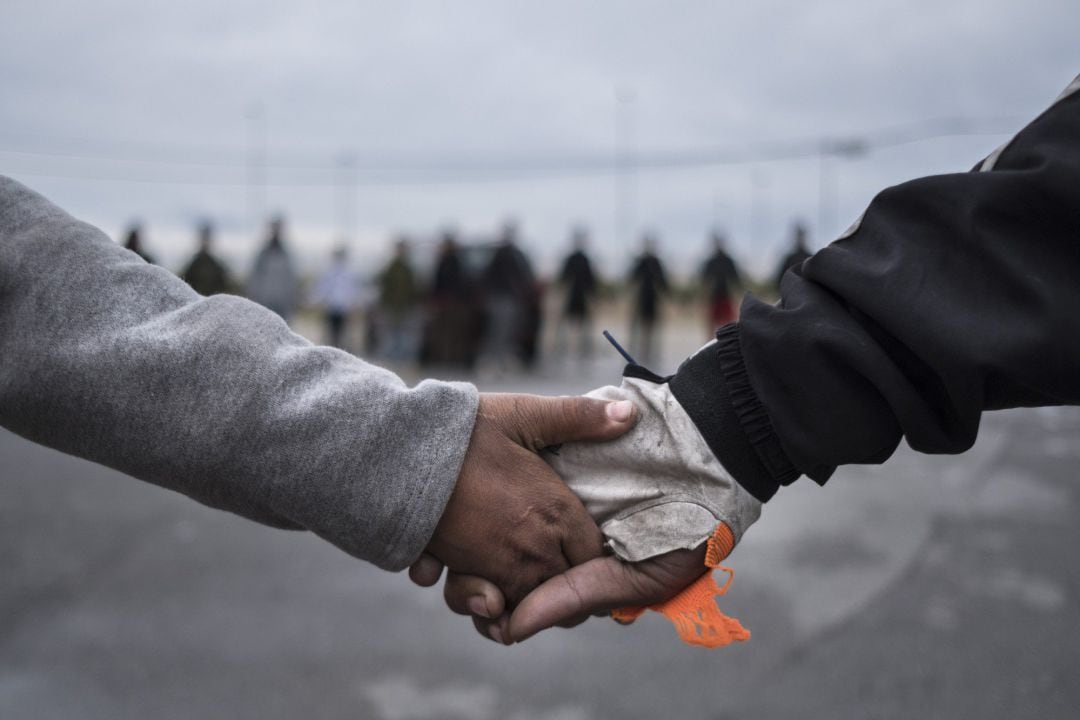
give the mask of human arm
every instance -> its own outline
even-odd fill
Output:
[[[511,569],[505,552],[529,550],[530,556],[513,558],[523,570],[503,588],[520,594],[527,579],[535,583],[566,565],[566,555],[581,562],[599,535],[573,496],[534,454],[524,454],[522,443],[541,437],[613,436],[632,424],[632,413],[619,421],[604,420],[607,404],[575,398],[555,399],[503,396],[485,401],[489,409],[476,422],[479,397],[472,385],[426,381],[410,389],[395,375],[335,349],[315,346],[296,335],[273,313],[239,297],[201,297],[165,269],[151,266],[17,182],[0,177],[0,425],[41,444],[109,466],[203,502],[279,528],[308,529],[355,556],[392,571],[408,565],[427,547],[443,554],[449,564],[499,580]],[[520,516],[537,502],[565,511],[555,521]],[[468,513],[481,497],[498,498],[507,515]],[[515,478],[493,460],[516,456]],[[535,481],[527,489],[510,482],[528,477]]]
[[[399,569],[412,560],[427,543],[454,484],[472,431],[477,401],[476,389],[464,384],[427,382],[411,389],[393,374],[333,349],[314,346],[293,333],[276,315],[246,300],[230,296],[201,297],[168,271],[149,265],[15,181],[0,178],[0,424],[36,442],[101,463],[223,509],[275,526],[310,529],[348,552],[386,568]]]
[[[781,301],[774,307],[751,297],[743,303],[740,323],[720,330],[716,345],[688,361],[671,380],[672,392],[696,423],[713,452],[744,489],[763,502],[803,474],[823,484],[839,464],[885,462],[903,437],[914,449],[925,452],[962,452],[974,442],[982,412],[995,408],[1076,403],[1080,397],[1080,201],[1080,82],[1075,82],[1055,104],[972,172],[923,178],[885,190],[876,197],[855,229],[784,276]],[[583,604],[575,601],[542,608],[547,625],[578,616]],[[527,598],[517,612],[538,617],[538,607]]]
[[[722,452],[746,458],[747,470],[736,477],[762,500],[803,473],[823,484],[838,465],[885,461],[903,437],[916,451],[958,453],[974,443],[983,410],[1080,402],[1080,269],[1080,98],[1075,81],[1068,93],[974,171],[919,179],[882,191],[854,229],[784,277],[781,302],[775,307],[749,297],[743,304],[740,324],[723,335],[715,357],[701,372],[720,377],[733,401],[709,403],[716,412],[735,417],[742,432],[714,440]]]

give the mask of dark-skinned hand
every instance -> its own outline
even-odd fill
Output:
[[[427,548],[426,555],[409,570],[414,581],[428,586],[437,582],[443,564],[456,574],[485,578],[496,590],[490,600],[497,606],[481,608],[478,600],[463,606],[468,614],[479,608],[498,617],[543,582],[571,568],[601,556],[602,535],[577,498],[537,453],[542,448],[567,442],[612,440],[633,427],[637,416],[633,404],[580,397],[546,397],[527,395],[481,393],[476,423],[455,488]]]
[[[498,587],[482,578],[449,572],[443,592],[447,605],[454,612],[472,616],[474,625],[481,635],[504,645],[522,641],[547,628],[576,626],[593,615],[606,615],[616,608],[651,605],[671,598],[698,579],[707,569],[704,565],[705,547],[694,550],[679,550],[637,563],[628,563],[611,556],[594,558],[546,581],[523,599],[510,614]],[[431,585],[437,582],[442,567],[431,558],[424,558],[414,566],[411,575],[416,584]]]

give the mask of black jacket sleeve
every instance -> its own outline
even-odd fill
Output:
[[[695,402],[695,418],[715,451],[746,489],[763,501],[803,473],[823,484],[839,464],[884,462],[904,437],[916,451],[958,454],[974,444],[983,410],[1080,403],[1080,77],[1055,104],[971,172],[923,178],[884,190],[874,199],[855,228],[784,276],[779,304],[772,306],[749,296],[743,303],[740,322],[719,332],[716,346],[681,367],[672,386],[682,401],[697,388],[712,388],[710,403]]]

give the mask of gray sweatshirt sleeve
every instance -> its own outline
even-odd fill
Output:
[[[424,381],[411,390],[395,375],[333,348],[317,347],[293,333],[274,313],[244,299],[222,295],[203,298],[164,268],[152,266],[15,181],[0,176],[0,425],[35,442],[118,469],[132,476],[185,494],[199,501],[277,527],[309,530],[349,553],[391,571],[406,567],[425,547],[453,489],[469,441],[477,407],[477,391],[467,384]]]

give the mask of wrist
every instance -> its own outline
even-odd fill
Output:
[[[669,382],[672,393],[693,421],[717,458],[739,485],[759,501],[766,502],[783,485],[789,484],[800,476],[784,452],[766,411],[750,383],[739,346],[738,324],[734,324],[719,330],[716,340],[686,360]]]

